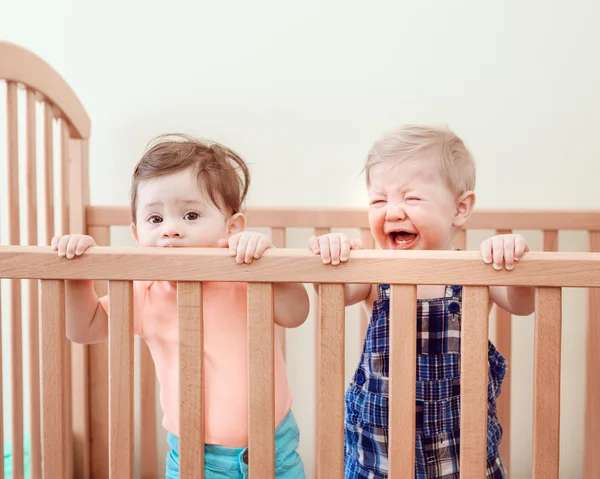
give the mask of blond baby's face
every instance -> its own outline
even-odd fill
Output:
[[[471,211],[474,201],[474,194],[469,192],[457,199],[432,160],[427,158],[416,158],[397,163],[383,162],[372,167],[370,171],[369,204],[368,216],[371,231],[378,244],[384,249],[415,250],[438,250],[451,249],[453,238],[457,228],[463,226]]]
[[[193,169],[188,169],[165,176],[141,182],[138,187],[136,222],[132,227],[134,237],[139,246],[146,247],[217,247],[219,240],[228,238],[240,226],[239,215],[235,217],[225,214],[207,198],[199,186],[197,176]]]

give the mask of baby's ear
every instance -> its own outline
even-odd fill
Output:
[[[137,229],[136,225],[133,223],[130,224],[132,235],[135,241],[137,246],[139,246],[139,241]]]
[[[237,214],[232,215],[228,222],[227,227],[228,235],[230,236],[244,231],[246,227],[246,219],[244,214],[240,213],[235,213]]]
[[[472,212],[475,204],[475,193],[472,191],[467,191],[458,197],[456,203],[456,211],[453,226],[460,228],[464,227]]]

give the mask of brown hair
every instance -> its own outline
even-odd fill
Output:
[[[240,213],[249,188],[250,176],[248,167],[241,157],[229,148],[214,142],[206,142],[184,134],[162,135],[153,140],[137,165],[132,175],[131,204],[133,221],[136,222],[137,192],[140,182],[151,179],[169,175],[193,167],[197,171],[198,183],[210,201],[222,211],[231,214]]]

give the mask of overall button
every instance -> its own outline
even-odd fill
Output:
[[[448,309],[451,314],[455,314],[459,312],[460,308],[460,307],[459,303],[455,302],[451,302],[448,306]]]
[[[357,385],[362,386],[365,382],[366,379],[364,374],[362,371],[358,371],[355,377],[355,381]]]
[[[381,287],[382,289],[387,290],[391,287],[390,286],[389,284],[382,284]]]
[[[248,451],[245,451],[243,455],[242,459],[245,464],[248,464]]]
[[[457,292],[461,290],[462,286],[458,285],[452,285],[451,287],[454,292]]]

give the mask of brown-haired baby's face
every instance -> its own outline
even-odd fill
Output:
[[[196,173],[192,167],[169,175],[143,181],[138,184],[136,222],[134,226],[134,236],[140,247],[216,247],[220,239],[229,237],[229,222],[231,215],[225,214],[209,200],[200,187]]]

